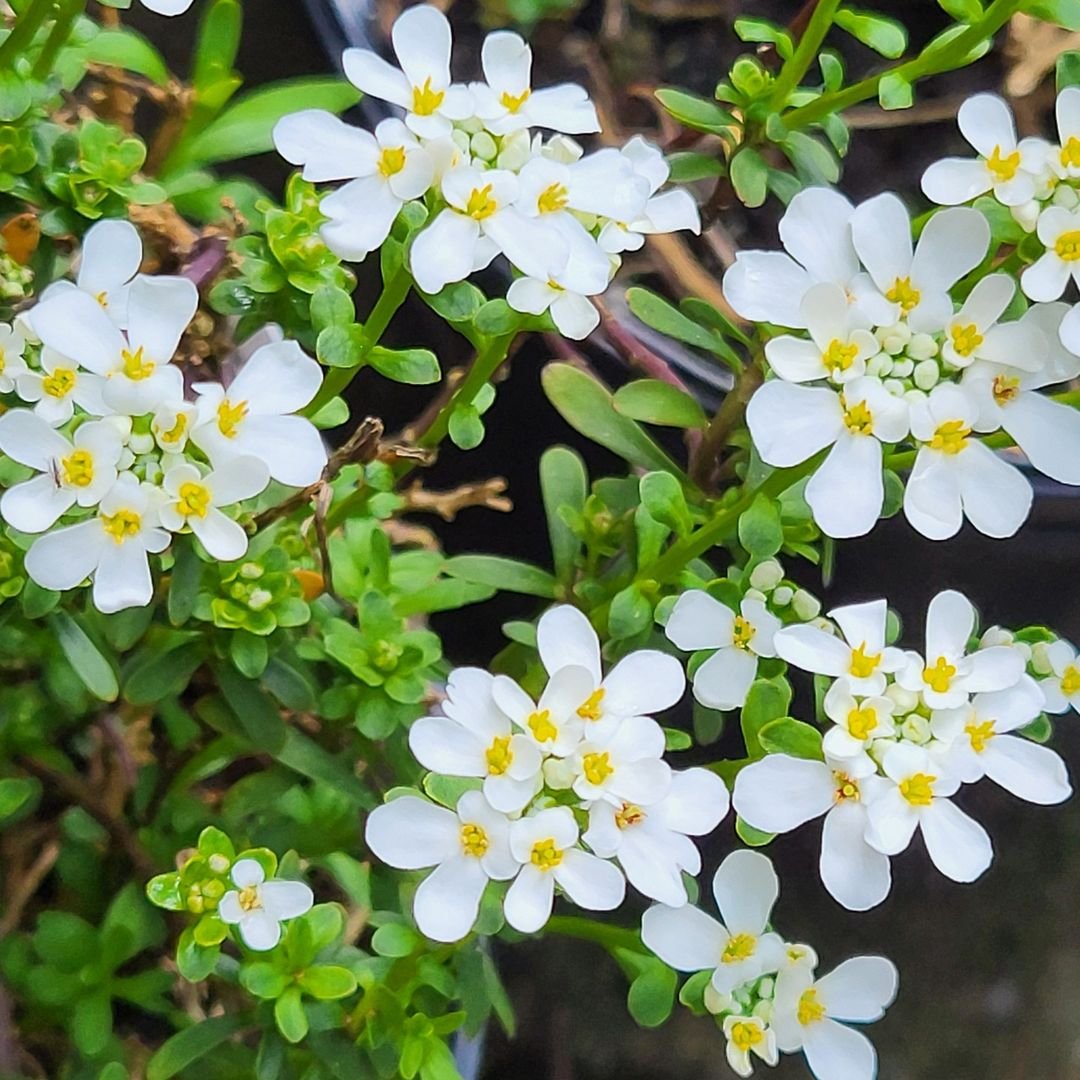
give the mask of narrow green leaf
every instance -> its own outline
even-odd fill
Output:
[[[147,1080],[170,1080],[184,1069],[196,1062],[225,1042],[250,1021],[244,1016],[232,1015],[210,1018],[194,1024],[173,1036],[165,1042],[149,1061],[146,1071]]]
[[[874,12],[868,12],[848,8],[837,11],[835,18],[835,24],[875,51],[889,59],[897,59],[902,56],[907,46],[907,32],[902,23]]]
[[[576,451],[563,446],[554,446],[545,451],[540,460],[540,481],[556,577],[560,582],[568,583],[573,579],[576,562],[583,542],[564,520],[560,512],[564,508],[574,513],[582,512],[588,493],[588,475],[584,461]]]
[[[682,90],[671,88],[662,88],[656,91],[656,96],[667,111],[682,124],[695,130],[716,134],[730,134],[730,130],[739,126],[735,117],[714,102]]]
[[[93,695],[101,700],[111,702],[116,700],[119,695],[119,686],[114,668],[72,616],[62,611],[57,611],[49,617],[48,624],[61,649],[82,682]]]
[[[414,385],[429,385],[439,382],[441,375],[438,359],[431,351],[424,349],[395,350],[376,346],[367,354],[367,362],[384,376],[398,382]]]
[[[206,8],[201,18],[194,56],[192,84],[197,94],[204,93],[231,71],[235,63],[241,39],[243,16],[240,0],[214,0]]]
[[[161,87],[168,85],[170,78],[168,67],[158,50],[144,37],[132,29],[104,29],[85,45],[85,56],[88,61],[120,68],[143,76]]]
[[[633,287],[627,290],[626,298],[631,311],[635,316],[647,325],[666,335],[729,360],[738,358],[721,336],[711,329],[702,326],[658,295],[642,287]]]
[[[284,746],[287,729],[277,708],[256,683],[243,676],[228,664],[216,664],[214,668],[219,686],[226,701],[252,743],[259,749],[272,754],[278,754]]]
[[[708,420],[700,404],[690,395],[672,384],[652,379],[642,379],[627,384],[614,393],[613,406],[622,415],[631,419],[660,426],[667,426],[688,429],[699,429],[707,426]]]
[[[478,555],[459,555],[446,560],[445,571],[450,575],[475,584],[486,585],[505,591],[525,594],[550,599],[556,596],[557,582],[553,575],[537,566],[500,556]]]

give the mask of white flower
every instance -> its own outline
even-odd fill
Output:
[[[738,815],[753,827],[769,833],[786,833],[818,817],[825,815],[819,864],[822,881],[829,893],[849,910],[866,911],[883,902],[891,888],[890,859],[866,843],[867,806],[890,785],[876,774],[875,764],[865,755],[845,761],[815,761],[782,754],[771,754],[746,766],[738,773],[732,801]]]
[[[1031,723],[1042,711],[1045,699],[1042,691],[1033,679],[1025,675],[1015,686],[1002,691],[976,694],[971,703],[954,710],[942,710],[933,714],[932,725],[937,736],[950,744],[944,763],[966,784],[987,777],[1022,800],[1043,805],[1053,805],[1068,799],[1072,792],[1065,764],[1056,752],[1026,738],[1011,733]]]
[[[256,951],[269,951],[277,945],[281,937],[281,922],[304,915],[314,903],[313,891],[303,882],[275,879],[266,881],[264,868],[255,859],[241,859],[233,865],[230,876],[237,888],[226,893],[218,905],[218,915],[227,925],[236,925],[245,946]]]
[[[585,615],[572,605],[561,605],[548,610],[537,624],[537,642],[540,658],[549,676],[567,666],[582,667],[590,673],[593,689],[578,705],[576,713],[585,723],[585,737],[596,744],[611,736],[623,719],[633,716],[648,716],[671,707],[681,698],[685,689],[685,677],[681,664],[673,657],[655,650],[638,650],[626,656],[604,677],[602,670],[599,639]]]
[[[295,341],[284,341],[263,346],[252,355],[227,389],[215,383],[196,384],[195,389],[199,394],[197,423],[191,433],[191,441],[206,453],[215,466],[235,456],[254,456],[265,462],[272,478],[286,485],[304,487],[319,480],[328,458],[318,431],[305,417],[291,415],[306,406],[315,396],[322,382],[322,370],[317,362],[305,354]]]
[[[9,488],[0,500],[0,515],[15,528],[27,533],[44,532],[73,506],[90,507],[96,505],[115,483],[118,475],[117,466],[124,448],[123,433],[118,425],[106,420],[83,423],[70,440],[30,410],[12,409],[0,417],[0,450],[10,458],[42,474]]]
[[[542,753],[564,758],[573,753],[581,740],[584,721],[577,712],[579,706],[595,689],[594,679],[587,668],[568,666],[553,672],[537,704],[514,680],[504,675],[495,676],[491,689],[492,697],[498,707]]]
[[[785,627],[777,634],[775,642],[777,653],[784,660],[804,670],[836,678],[842,677],[851,693],[858,696],[877,697],[885,691],[887,674],[897,671],[904,664],[904,656],[900,649],[886,646],[888,606],[884,599],[839,607],[829,611],[829,618],[837,623],[843,636],[839,637],[817,627],[806,625]]]
[[[538,316],[550,311],[552,321],[559,332],[571,340],[583,340],[600,324],[600,314],[589,298],[604,291],[608,282],[583,282],[570,269],[544,280],[530,277],[515,278],[507,290],[506,301],[513,310]]]
[[[904,492],[904,513],[911,525],[929,539],[944,540],[958,533],[965,516],[977,530],[991,537],[1004,538],[1013,535],[1026,520],[1033,500],[1032,487],[1023,474],[971,435],[979,415],[979,407],[969,387],[940,383],[925,397],[911,406],[911,433],[921,444]]]
[[[0,393],[9,393],[14,390],[18,379],[29,371],[23,356],[26,341],[22,327],[18,324],[0,323]]]
[[[840,677],[827,691],[823,703],[824,712],[835,724],[823,738],[823,751],[832,759],[847,760],[861,757],[877,739],[893,738],[895,731],[892,721],[895,704],[890,698],[882,696],[869,696],[860,701],[851,693],[849,679]]]
[[[1037,261],[1022,272],[1020,280],[1022,291],[1033,301],[1055,301],[1061,297],[1070,280],[1080,283],[1080,210],[1072,210],[1054,205],[1046,208],[1040,215],[1036,229],[1037,236],[1047,249]]]
[[[248,548],[248,536],[244,529],[219,509],[257,496],[269,484],[269,474],[265,462],[253,457],[236,457],[227,460],[205,475],[191,462],[182,462],[168,467],[161,484],[167,497],[160,509],[161,525],[174,533],[188,527],[214,559],[226,562],[240,559]]]
[[[663,799],[671,786],[671,769],[663,759],[665,747],[665,734],[655,720],[642,716],[631,716],[622,720],[612,733],[601,741],[591,741],[589,737],[578,746],[568,764],[574,777],[573,790],[585,802],[604,798],[616,806],[625,802],[648,805]]]
[[[409,745],[416,759],[427,768],[441,775],[484,778],[483,791],[489,803],[499,811],[506,813],[521,811],[540,789],[542,756],[535,743],[523,734],[514,734],[509,718],[498,708],[492,696],[493,676],[479,668],[459,668],[450,673],[443,710],[446,716],[428,716],[415,722],[409,732]]]
[[[103,402],[104,378],[81,370],[78,365],[46,346],[40,355],[41,372],[33,371],[22,365],[15,376],[17,394],[22,400],[34,404],[34,412],[53,427],[60,426],[73,418],[75,404],[90,415],[103,416],[108,410]]]
[[[170,534],[159,526],[156,490],[142,484],[132,473],[124,473],[102,499],[96,517],[48,533],[37,539],[26,555],[25,565],[28,575],[43,588],[64,591],[78,586],[88,577],[93,576],[93,603],[100,612],[109,613],[150,603],[154,592],[147,554],[163,552],[169,545]]]
[[[1015,282],[1007,274],[997,273],[982,279],[976,284],[961,308],[946,325],[942,356],[946,362],[958,368],[965,368],[978,361],[1021,368],[1028,371],[1038,371],[1042,366],[1047,344],[1044,333],[1034,321],[1018,321],[999,324],[999,320],[1012,300],[1016,290]]]
[[[905,315],[913,331],[931,333],[940,330],[953,315],[953,304],[948,292],[956,282],[979,264],[985,256],[990,242],[990,229],[985,216],[970,208],[955,208],[935,213],[927,223],[913,252],[911,220],[903,204],[894,194],[886,193],[860,204],[851,216],[851,232],[854,246],[878,290],[893,306],[894,316]],[[895,318],[880,323],[888,326]]]
[[[928,605],[926,621],[926,660],[914,652],[907,654],[907,661],[897,675],[897,681],[907,690],[921,693],[930,709],[956,708],[966,704],[969,694],[1002,690],[1016,685],[1024,671],[1024,658],[1010,646],[995,646],[966,653],[974,631],[976,614],[969,600],[956,590],[946,590],[937,594]]]
[[[1039,681],[1045,700],[1045,708],[1052,713],[1059,714],[1067,712],[1070,706],[1080,713],[1080,665],[1075,648],[1062,638],[1050,643],[1046,648],[1046,656],[1053,674]]]
[[[687,903],[687,895],[682,872],[695,876],[701,872],[701,860],[697,848],[687,837],[706,835],[714,830],[727,813],[730,799],[725,784],[714,772],[701,768],[672,772],[669,792],[658,802],[645,806],[626,801],[618,805],[604,799],[594,802],[589,809],[589,827],[582,839],[600,858],[617,858],[629,882],[644,895],[672,907]]]
[[[126,333],[122,332],[98,303],[80,290],[66,289],[44,300],[29,312],[34,331],[45,345],[106,380],[101,394],[109,409],[135,416],[151,412],[163,403],[183,396],[183,377],[179,367],[171,363],[181,337],[199,306],[196,286],[185,277],[138,277],[133,281],[128,292]]]
[[[689,972],[712,970],[711,985],[717,993],[728,994],[743,984],[778,970],[784,960],[785,944],[778,935],[766,930],[779,890],[779,882],[770,860],[758,852],[740,849],[727,856],[713,878],[713,892],[723,923],[718,921],[699,909],[688,905],[676,908],[660,905],[652,906],[642,918],[642,939],[646,946],[668,965],[678,971]]]
[[[962,134],[979,155],[977,159],[947,158],[931,164],[922,177],[922,189],[930,200],[941,205],[956,206],[991,191],[997,200],[1007,206],[1020,206],[1031,200],[1036,192],[1035,174],[1039,173],[1040,157],[1026,139],[1018,144],[1012,112],[1004,100],[995,94],[981,93],[967,99],[959,109],[957,119]]]
[[[779,1058],[775,1033],[759,1017],[751,1015],[747,1016],[731,1014],[725,1017],[722,1029],[727,1040],[726,1059],[732,1070],[740,1077],[749,1077],[753,1074],[752,1053],[771,1066],[776,1066]]]
[[[747,421],[755,445],[765,463],[779,467],[794,466],[831,446],[831,450],[806,486],[805,496],[821,529],[829,536],[843,539],[868,533],[879,518],[884,502],[882,443],[898,443],[908,432],[908,409],[904,401],[887,392],[879,379],[864,375],[845,384],[841,390],[792,384],[779,379],[769,381],[754,394],[747,409]]]
[[[280,119],[273,131],[274,143],[279,153],[292,164],[303,166],[303,178],[313,181],[348,180],[346,185],[321,200],[319,209],[329,220],[319,230],[330,248],[343,258],[358,262],[383,244],[404,202],[424,196],[435,180],[435,160],[403,122],[395,118],[383,119],[373,133],[348,125],[326,110],[303,110]]]
[[[130,222],[119,219],[106,219],[97,223],[88,230],[81,245],[79,267],[75,284],[65,280],[54,281],[42,294],[41,300],[45,300],[66,290],[77,288],[96,300],[118,326],[124,328],[127,324],[127,308],[130,285],[138,273],[143,257],[142,241],[137,230]]]
[[[519,868],[510,851],[508,819],[490,806],[480,791],[463,793],[454,812],[412,795],[396,798],[372,811],[367,820],[364,839],[373,853],[384,862],[398,869],[411,870],[435,868],[416,889],[413,912],[419,930],[433,940],[450,943],[464,938],[476,923],[483,894],[489,880],[510,880]]]
[[[811,340],[787,335],[772,338],[766,343],[765,354],[772,370],[786,381],[800,383],[828,378],[837,383],[845,383],[866,374],[866,361],[880,351],[878,340],[862,323],[858,316],[858,310],[851,306],[843,289],[838,285],[826,282],[813,286],[806,292],[801,305],[802,315]]]
[[[768,611],[764,603],[752,597],[743,598],[738,614],[702,590],[689,590],[678,597],[665,628],[669,640],[683,651],[716,650],[695,672],[693,683],[694,696],[702,704],[712,708],[727,710],[741,707],[756,676],[759,657],[775,657],[774,636],[781,626],[780,620]]]
[[[432,6],[423,4],[408,9],[396,19],[391,34],[394,51],[401,66],[400,71],[371,51],[355,48],[346,50],[342,58],[345,74],[356,87],[366,94],[399,106],[406,110],[406,123],[413,132],[423,138],[436,138],[450,133],[453,122],[468,119],[475,108],[468,87],[451,83],[450,68],[452,45],[452,31],[446,16]]]
[[[607,215],[611,220],[604,224],[598,238],[599,245],[604,251],[614,254],[629,250],[640,250],[647,235],[667,233],[686,230],[699,235],[701,226],[698,208],[690,192],[681,187],[664,192],[659,191],[670,176],[670,167],[661,151],[639,135],[632,138],[618,151],[624,159],[630,162],[636,175],[646,182],[647,201],[640,213],[628,217],[617,213]]]
[[[506,895],[504,909],[508,923],[522,933],[534,933],[543,927],[551,916],[555,884],[559,885],[572,902],[584,909],[602,911],[612,910],[620,905],[625,895],[625,878],[615,865],[577,847],[579,831],[571,810],[565,806],[546,809],[510,824],[510,850],[521,868]]]
[[[818,1080],[874,1080],[877,1073],[877,1057],[874,1048],[865,1035],[844,1025],[848,1023],[869,1023],[880,1019],[895,998],[898,985],[898,975],[895,965],[881,957],[863,956],[847,960],[826,976],[815,982],[812,972],[803,967],[788,968],[778,977],[772,1021],[779,1047],[785,1052],[803,1051],[811,1071]]]
[[[501,136],[533,126],[569,134],[591,133],[601,131],[597,115],[585,89],[575,84],[563,84],[534,91],[531,87],[532,49],[518,34],[510,31],[497,31],[486,35],[481,52],[481,61],[486,83],[473,83],[470,88],[475,102],[475,112],[492,134]]]
[[[854,207],[845,197],[829,188],[811,187],[799,192],[791,201],[779,224],[779,234],[786,252],[740,251],[723,278],[724,293],[736,312],[752,322],[769,322],[796,329],[806,328],[802,302],[809,289],[817,283],[831,282],[848,291],[860,274],[859,260],[852,244],[850,222]],[[863,308],[864,314],[876,324],[889,322],[890,305],[879,300],[873,312]],[[872,290],[865,290],[865,295],[873,302]]]
[[[558,231],[526,216],[513,205],[518,193],[518,179],[512,172],[498,169],[483,171],[471,166],[460,166],[447,173],[442,180],[442,192],[449,205],[416,237],[410,252],[410,265],[417,284],[425,293],[436,294],[447,284],[465,279],[471,272],[486,267],[500,251],[521,271],[531,277],[547,280],[565,268],[568,255],[566,242]]]
[[[889,748],[883,757],[882,768],[890,783],[867,807],[869,825],[866,840],[885,855],[896,855],[907,849],[917,829],[921,829],[931,860],[944,875],[957,882],[970,882],[982,875],[992,862],[993,850],[990,838],[983,828],[949,800],[960,786],[958,779],[944,773],[942,764],[934,760],[926,750],[909,742],[900,742]]]
[[[190,434],[198,420],[198,407],[193,403],[177,400],[162,404],[154,414],[151,421],[150,430],[160,449],[167,454],[179,454],[183,452],[189,441]]]

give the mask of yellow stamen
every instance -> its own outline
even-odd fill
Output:
[[[1066,143],[1062,146],[1060,158],[1062,166],[1076,168],[1080,168],[1080,140],[1075,136],[1070,136]]]
[[[205,518],[212,504],[212,497],[208,487],[195,482],[185,482],[180,487],[177,508],[178,513],[185,517],[194,516],[200,518]]]
[[[512,763],[514,755],[510,748],[510,736],[497,736],[486,751],[485,756],[489,775],[502,775],[506,773]]]
[[[797,1018],[800,1025],[805,1027],[824,1019],[826,1015],[825,1007],[820,1001],[816,989],[810,988],[800,996],[797,1009]]]
[[[765,1038],[763,1030],[760,1026],[744,1021],[739,1021],[732,1025],[729,1037],[732,1044],[741,1052],[748,1052],[754,1047],[760,1044]]]
[[[859,402],[849,408],[843,395],[841,395],[841,406],[843,410],[843,416],[844,424],[851,433],[857,435],[873,435],[873,416],[865,402]]]
[[[861,741],[867,740],[877,726],[877,715],[873,708],[865,706],[861,708],[856,708],[851,711],[847,718],[848,731],[853,737]]]
[[[539,196],[537,200],[537,206],[540,213],[551,213],[563,210],[568,203],[569,195],[567,187],[560,183],[556,182],[547,187]]]
[[[1020,151],[1016,150],[1003,156],[999,146],[995,146],[991,155],[986,161],[986,166],[998,183],[1006,182],[1014,178],[1020,167],[1021,159]]]
[[[852,651],[849,672],[851,676],[862,679],[870,677],[876,670],[882,659],[882,653],[867,653],[865,641]]]
[[[61,465],[64,482],[67,486],[87,487],[93,482],[94,472],[94,462],[92,454],[86,450],[77,450],[62,460]]]
[[[474,824],[463,824],[460,833],[461,844],[466,855],[479,858],[487,853],[489,846],[489,842],[486,832],[481,826]]]
[[[1061,680],[1061,689],[1063,694],[1068,697],[1080,692],[1080,668],[1074,665],[1068,665],[1064,671]]]
[[[745,650],[748,650],[753,639],[756,633],[756,629],[745,617],[740,614],[735,616],[733,630],[733,643],[735,647]]]
[[[175,444],[180,442],[183,438],[186,432],[188,423],[188,419],[186,415],[182,413],[177,415],[174,424],[170,429],[158,432],[159,441],[168,444]]]
[[[993,380],[992,391],[995,402],[1000,405],[1004,405],[1013,401],[1018,397],[1020,390],[1020,378],[998,374]]]
[[[437,91],[432,89],[432,80],[430,75],[421,87],[413,87],[413,99],[412,112],[420,116],[430,116],[440,107],[446,96],[445,91]]]
[[[95,295],[95,299],[100,306],[104,309],[108,309],[109,305],[108,300],[108,292],[104,290]]]
[[[563,860],[563,852],[556,847],[554,838],[550,838],[533,843],[530,855],[530,863],[542,871],[549,871],[559,866]]]
[[[610,755],[607,751],[601,753],[589,753],[584,756],[582,764],[583,772],[588,782],[594,786],[601,786],[615,771],[610,761]]]
[[[222,400],[217,409],[217,420],[219,429],[222,435],[228,438],[235,438],[238,432],[239,425],[248,413],[248,406],[246,401],[232,403],[227,398]]]
[[[899,785],[900,794],[913,806],[925,807],[930,806],[933,800],[933,793],[932,786],[938,777],[922,773],[916,773],[902,781]]]
[[[378,170],[384,178],[388,178],[402,171],[406,163],[406,155],[404,146],[385,148],[381,151],[378,163]]]
[[[834,775],[835,786],[834,795],[834,801],[838,803],[849,801],[860,801],[861,792],[857,781],[853,779],[845,773],[837,771]]]
[[[945,657],[939,656],[932,667],[928,665],[924,668],[923,680],[934,692],[943,694],[948,692],[952,679],[956,674],[957,668],[948,662]]]
[[[987,721],[980,724],[973,721],[965,726],[965,731],[970,740],[972,748],[976,753],[983,753],[989,743],[996,735],[994,721]]]
[[[984,336],[980,334],[975,324],[963,326],[957,324],[952,326],[949,331],[954,350],[963,357],[969,357],[984,341]]]
[[[1060,259],[1069,262],[1080,259],[1080,230],[1071,230],[1063,233],[1055,240],[1054,249]]]
[[[638,806],[624,802],[621,808],[616,812],[615,819],[616,825],[620,830],[624,830],[642,822],[647,816],[643,810]]]
[[[257,887],[253,886],[249,886],[240,890],[238,896],[239,904],[242,910],[250,912],[258,909],[262,907],[261,901]]]
[[[972,429],[961,420],[951,420],[940,425],[934,433],[929,444],[931,449],[952,455],[959,454],[967,445]]]
[[[141,515],[134,511],[126,509],[122,509],[111,515],[103,515],[101,519],[102,525],[106,533],[111,536],[117,544],[123,544],[126,540],[138,535],[141,530]]]
[[[898,278],[884,295],[891,302],[899,304],[904,314],[910,313],[918,304],[921,298],[921,292],[912,286],[910,277]]]
[[[833,339],[823,354],[822,360],[825,367],[832,373],[847,371],[855,361],[858,351],[858,346],[850,344],[846,344],[838,339]]]
[[[531,713],[527,720],[527,725],[536,740],[542,743],[555,741],[558,736],[558,728],[550,721],[550,710],[545,709]]]
[[[721,963],[728,964],[738,963],[747,960],[753,956],[756,950],[757,940],[755,936],[745,933],[740,933],[730,937],[725,946],[721,956]]]
[[[531,96],[531,90],[527,88],[518,95],[513,95],[506,91],[503,92],[500,97],[500,104],[512,114],[516,114]]]
[[[481,188],[473,189],[467,201],[465,213],[469,216],[478,221],[484,220],[494,214],[498,209],[498,202],[492,197],[493,185],[489,184]]]
[[[141,381],[153,374],[156,366],[153,361],[144,361],[144,350],[142,346],[133,353],[128,350],[123,350],[121,354],[123,375],[135,381]]]
[[[582,720],[597,721],[601,718],[602,712],[602,702],[605,695],[605,690],[601,687],[594,691],[577,710],[577,714]]]
[[[56,368],[51,374],[44,377],[42,384],[43,392],[52,397],[59,399],[66,397],[74,388],[76,383],[76,370],[67,368]]]

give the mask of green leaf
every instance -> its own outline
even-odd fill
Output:
[[[1059,25],[1070,31],[1080,31],[1080,0],[1034,0],[1036,1],[1025,5],[1024,10],[1029,14],[1045,21]]]
[[[1067,87],[1080,85],[1080,51],[1073,50],[1061,53],[1058,57],[1056,67],[1056,87],[1058,94]]]
[[[113,1018],[110,995],[105,989],[80,998],[76,1004],[70,1019],[72,1039],[81,1053],[88,1057],[95,1057],[103,1050],[112,1036]]]
[[[627,1001],[628,1009],[635,1022],[646,1029],[660,1026],[669,1018],[674,1004],[677,985],[677,974],[660,961],[654,961],[631,983]]]
[[[754,208],[760,206],[766,201],[767,188],[768,165],[757,150],[749,146],[744,146],[732,158],[729,167],[731,181],[739,198],[747,207]]]
[[[30,83],[20,75],[13,70],[0,70],[0,121],[9,122],[20,119],[30,108],[32,101]]]
[[[243,12],[240,0],[215,0],[206,7],[201,19],[195,50],[191,82],[198,95],[204,95],[223,79],[231,73],[236,60],[242,33]]]
[[[469,281],[463,281],[448,285],[436,295],[419,293],[427,304],[444,319],[452,324],[466,323],[474,320],[486,300],[482,291]]]
[[[309,1023],[304,1007],[300,988],[292,985],[275,1001],[274,1016],[278,1029],[287,1041],[294,1044],[303,1040],[309,1029]]]
[[[476,328],[480,333],[493,337],[503,337],[514,333],[522,323],[524,316],[510,307],[505,300],[498,298],[486,302],[479,308],[473,320]]]
[[[786,30],[765,19],[756,17],[742,17],[735,20],[734,29],[739,38],[743,41],[759,43],[769,43],[775,45],[777,54],[785,61],[791,58],[795,49],[791,34]]]
[[[737,816],[735,826],[737,835],[749,846],[754,848],[766,846],[772,842],[776,835],[761,831],[746,823],[742,818]]]
[[[627,290],[626,298],[631,311],[635,316],[647,325],[670,337],[722,357],[726,360],[738,362],[738,357],[719,334],[708,328],[700,325],[655,293],[640,287],[633,287]]]
[[[759,744],[770,754],[785,754],[796,757],[817,760],[825,760],[822,748],[822,734],[816,727],[790,717],[782,717],[764,725],[758,732]]]
[[[642,632],[651,626],[653,619],[653,606],[651,601],[643,594],[639,585],[631,584],[616,594],[611,603],[608,620],[609,636],[614,640],[624,640]]]
[[[187,167],[237,159],[273,150],[272,130],[278,120],[301,107],[323,109],[339,114],[359,101],[360,93],[346,81],[327,77],[312,77],[284,81],[246,94],[223,112],[189,143],[181,148],[170,163],[171,171],[178,171],[181,166]]]
[[[955,20],[965,22],[973,22],[983,15],[983,6],[980,0],[937,0],[938,5]]]
[[[485,426],[475,405],[471,404],[457,404],[451,412],[448,424],[448,434],[454,445],[463,450],[469,450],[474,449],[482,443],[485,432]]]
[[[784,541],[784,537],[779,508],[774,500],[763,494],[758,494],[748,509],[739,517],[738,526],[739,541],[745,551],[757,559],[769,558],[781,550]]]
[[[0,780],[0,823],[11,817],[23,808],[38,791],[39,786],[37,781],[27,778],[8,777]]]
[[[611,393],[594,377],[567,363],[551,363],[542,372],[542,384],[549,399],[563,418],[577,431],[633,464],[646,469],[661,469],[682,477],[682,471],[670,457],[631,419],[622,415],[615,409]]]
[[[550,599],[556,596],[557,582],[552,574],[534,565],[499,556],[477,555],[462,555],[449,558],[445,564],[446,573],[471,583],[490,586],[503,591],[519,593]]]
[[[321,1000],[334,1000],[347,997],[357,990],[357,980],[351,971],[344,967],[333,965],[318,965],[307,969],[300,976],[300,986],[310,995]]]
[[[840,169],[836,157],[820,140],[803,132],[795,131],[788,134],[780,144],[786,155],[802,176],[816,184],[833,184],[839,179]]]
[[[147,1080],[170,1080],[184,1069],[196,1062],[231,1038],[234,1033],[250,1022],[248,1018],[240,1015],[213,1017],[199,1022],[169,1038],[151,1058],[146,1069]]]
[[[266,752],[276,754],[280,752],[285,743],[287,729],[277,708],[256,683],[244,677],[227,665],[219,664],[215,668],[218,684],[226,701],[253,745]]]
[[[292,976],[270,962],[256,962],[243,965],[240,972],[240,982],[249,993],[264,1000],[272,1000],[278,998],[292,982]]]
[[[588,493],[588,475],[584,461],[576,451],[563,446],[553,446],[544,452],[540,461],[540,481],[556,578],[563,583],[569,583],[573,578],[577,559],[581,550],[582,542],[562,517],[562,510],[577,514],[582,512]]]
[[[355,324],[348,325],[330,325],[321,329],[316,340],[316,356],[320,363],[330,367],[356,368],[363,362],[366,340],[363,328]]]
[[[693,523],[683,490],[676,478],[665,472],[651,472],[640,478],[639,486],[642,503],[652,518],[666,526],[682,537],[692,530]]]
[[[257,679],[263,674],[269,659],[269,646],[265,637],[255,635],[243,630],[237,630],[230,635],[230,658],[238,671],[248,679]]]
[[[167,86],[170,80],[169,70],[161,54],[146,38],[132,29],[103,29],[84,46],[86,60],[119,68],[141,75],[160,86]]]
[[[678,729],[668,728],[664,728],[665,740],[665,749],[668,751],[681,751],[690,749],[693,745],[693,739],[689,733]]]
[[[685,184],[706,179],[716,178],[726,174],[726,166],[721,158],[694,151],[681,151],[668,155],[667,160],[670,169],[669,180],[673,183]]]
[[[902,56],[907,46],[907,32],[903,25],[897,21],[876,13],[846,8],[838,11],[834,20],[835,24],[875,51],[889,59],[896,59]]]
[[[420,936],[408,926],[398,923],[390,923],[377,929],[372,937],[371,946],[375,953],[381,956],[397,958],[408,956],[412,954],[420,943]]]
[[[884,110],[895,110],[909,108],[913,102],[913,93],[911,83],[898,73],[894,72],[886,75],[879,83],[878,92],[879,103]]]
[[[71,615],[58,610],[49,617],[48,624],[62,651],[85,686],[93,695],[103,701],[114,702],[119,695],[119,686],[114,668]]]
[[[441,378],[440,368],[437,358],[431,351],[424,349],[397,350],[376,346],[368,353],[367,362],[384,376],[398,382],[413,385],[427,385],[439,382]]]
[[[656,96],[667,111],[684,126],[700,131],[723,135],[730,135],[731,129],[740,127],[735,117],[712,101],[674,88],[662,88],[656,91]]]
[[[774,678],[759,678],[752,684],[741,710],[741,725],[748,756],[753,760],[765,756],[766,751],[760,741],[760,732],[769,723],[787,715],[792,695],[791,687],[781,675]]]
[[[351,296],[345,290],[332,285],[324,285],[315,291],[310,301],[310,315],[313,327],[318,333],[331,326],[351,326],[355,319],[355,309]]]
[[[708,420],[700,404],[688,393],[669,383],[654,379],[642,379],[627,384],[619,388],[613,398],[614,407],[619,414],[631,419],[660,426],[668,426],[683,429],[699,429],[707,426]]]

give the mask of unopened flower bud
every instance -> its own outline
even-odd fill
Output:
[[[916,365],[913,374],[914,383],[920,390],[929,391],[937,384],[940,378],[940,367],[934,359],[924,359]]]
[[[903,687],[895,682],[885,689],[884,695],[895,704],[895,714],[902,715],[913,710],[918,706],[919,700],[918,694]]]
[[[711,1014],[716,1015],[732,1011],[733,1005],[732,998],[728,995],[717,992],[710,982],[707,984],[703,993],[703,1003],[705,1007]]]
[[[923,333],[915,333],[908,345],[906,351],[909,357],[917,361],[933,358],[938,354],[938,344],[931,335]]]
[[[1040,675],[1049,675],[1053,673],[1053,669],[1050,660],[1048,650],[1050,643],[1044,642],[1036,642],[1031,649],[1031,664],[1034,671]]]
[[[783,579],[783,567],[776,559],[768,559],[757,565],[751,573],[750,578],[750,583],[752,587],[763,592],[768,593],[777,587]]]
[[[893,365],[891,357],[886,352],[881,352],[867,360],[867,374],[874,377],[883,378],[891,373]]]
[[[914,370],[915,364],[910,358],[904,358],[893,362],[892,375],[897,378],[905,379],[911,376]]]
[[[215,874],[224,874],[229,868],[231,864],[230,860],[224,855],[218,853],[210,856],[208,860],[209,867]]]
[[[473,135],[470,141],[470,150],[474,156],[485,161],[492,161],[498,155],[498,148],[492,136],[484,130]]]
[[[981,636],[979,642],[979,648],[982,649],[998,646],[1005,646],[1012,645],[1015,639],[1011,631],[996,625],[988,628]]]
[[[792,607],[796,615],[805,622],[817,617],[821,610],[821,604],[819,600],[806,590],[800,589],[795,592],[792,602]]]
[[[567,790],[571,788],[575,778],[571,764],[568,759],[548,758],[543,765],[543,774],[546,785],[553,790]]]
[[[907,387],[900,379],[890,378],[883,381],[883,386],[893,397],[904,397],[907,391]]]
[[[1060,184],[1055,188],[1052,199],[1054,205],[1064,207],[1067,209],[1074,209],[1080,202],[1080,194],[1072,187],[1066,184]]]
[[[263,568],[257,563],[248,561],[244,563],[240,568],[239,573],[240,577],[250,580],[257,580],[263,576]]]
[[[250,610],[258,612],[263,610],[273,602],[273,595],[269,590],[257,588],[252,591],[248,599],[247,604]]]
[[[912,713],[905,717],[900,725],[900,731],[905,740],[921,745],[929,741],[931,737],[930,722],[924,717],[916,713]]]
[[[794,591],[790,586],[780,585],[772,592],[772,602],[774,606],[781,607],[787,606],[792,600],[794,596]]]
[[[744,595],[746,599],[753,599],[765,604],[768,598],[764,592],[755,588],[748,588]]]

